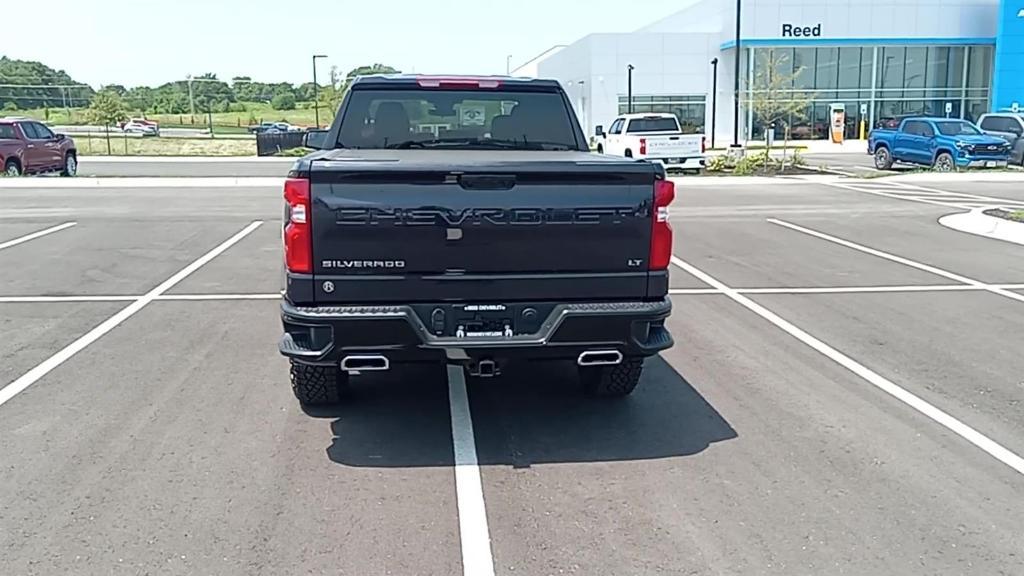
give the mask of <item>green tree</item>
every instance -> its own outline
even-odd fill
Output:
[[[123,100],[116,92],[110,91],[101,91],[94,95],[87,111],[87,117],[89,121],[104,126],[106,134],[107,150],[108,156],[111,152],[109,127],[127,118],[127,111]]]
[[[153,111],[155,100],[154,89],[143,86],[130,88],[123,96],[126,106],[133,110],[138,110],[144,112],[148,112]]]
[[[55,70],[39,62],[0,57],[0,109],[11,103],[22,109],[65,106],[69,97],[73,97],[89,99],[94,92],[92,88],[77,82],[62,70]]]
[[[296,102],[295,97],[291,92],[281,92],[272,97],[271,104],[272,108],[276,110],[294,110]]]
[[[206,112],[215,111],[219,108],[226,109],[227,104],[235,100],[234,92],[228,84],[217,79],[216,74],[206,73],[192,79],[192,89],[196,110]],[[187,81],[182,83],[187,98],[188,89]]]
[[[106,91],[115,93],[123,98],[127,94],[128,90],[122,85],[118,84],[109,84],[101,87],[101,91]]]
[[[809,110],[809,105],[814,96],[813,93],[798,89],[796,80],[806,67],[794,67],[789,58],[788,51],[769,49],[762,51],[758,51],[755,62],[755,71],[748,103],[755,116],[767,128],[772,125],[777,129],[781,127],[784,135],[783,160],[780,166],[784,168],[786,152],[792,124],[805,116]]]

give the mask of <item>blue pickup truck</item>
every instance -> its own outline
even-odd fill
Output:
[[[1004,139],[985,134],[973,124],[965,120],[925,117],[904,118],[897,129],[873,129],[868,138],[868,153],[873,155],[875,167],[881,170],[889,170],[895,162],[919,165],[930,166],[940,171],[951,171],[962,168],[977,167],[1006,167],[1011,147]]]

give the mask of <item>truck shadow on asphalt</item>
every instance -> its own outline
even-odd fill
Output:
[[[520,469],[534,464],[641,460],[687,456],[701,452],[713,443],[737,438],[735,430],[673,367],[659,357],[648,360],[642,381],[636,391],[627,399],[596,399],[583,396],[573,365],[556,363],[511,366],[502,377],[484,380],[467,380],[479,464],[484,465],[509,465]],[[333,442],[326,452],[331,461],[353,467],[400,467],[453,466],[453,458],[446,374],[442,367],[409,368],[356,384],[350,402],[329,411],[310,412],[313,417],[332,418]]]

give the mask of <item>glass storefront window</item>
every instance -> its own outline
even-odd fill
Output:
[[[839,48],[838,71],[838,83],[837,87],[840,89],[856,89],[861,87],[861,68],[862,48],[852,48],[845,47]],[[870,61],[866,72],[870,75]],[[870,87],[870,76],[867,83]],[[869,55],[872,50],[868,49]]]
[[[814,86],[815,90],[820,92],[819,97],[826,98],[835,98],[835,89],[837,85],[839,66],[839,49],[834,47],[828,48],[817,48]]]
[[[907,47],[905,53],[903,87],[905,88],[904,98],[924,98],[924,88],[926,83],[927,63],[927,48],[923,47]]]
[[[973,119],[984,111],[988,104],[993,61],[992,46],[965,46],[915,46],[760,48],[754,48],[755,78],[761,78],[759,67],[773,61],[768,54],[770,49],[776,54],[791,54],[792,70],[797,72],[792,88],[784,88],[779,96],[781,100],[807,101],[805,111],[791,115],[789,125],[794,139],[827,137],[828,103],[845,102],[847,109],[847,137],[859,137],[860,105],[875,102],[874,115],[863,119],[869,123],[905,115],[945,116],[946,104],[951,106],[950,117]],[[754,138],[763,137],[764,127],[756,117],[749,131]],[[969,81],[964,86],[965,65]],[[872,73],[877,74],[872,93]],[[756,90],[745,99],[758,96]]]
[[[794,88],[804,90],[810,89],[814,87],[815,70],[816,60],[815,48],[795,48],[793,51],[793,69],[796,74],[794,80]]]
[[[968,87],[977,88],[986,88],[990,86],[993,62],[992,51],[992,46],[970,46],[968,69]]]
[[[886,97],[903,98],[902,90],[904,86],[904,70],[906,54],[906,48],[900,47],[883,47],[879,55],[879,78],[878,87],[887,92]]]
[[[684,133],[704,133],[704,128],[706,107],[705,106],[705,95],[633,95],[634,113],[670,113],[676,116]],[[618,114],[628,114],[628,96],[619,96]]]
[[[927,97],[946,97],[946,91],[941,89],[950,86],[956,85],[956,83],[951,83],[949,76],[949,54],[951,49],[948,47],[931,47],[927,49],[927,64],[925,76],[925,85],[931,89],[926,94]]]

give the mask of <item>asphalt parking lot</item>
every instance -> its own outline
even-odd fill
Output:
[[[289,392],[286,361],[277,355],[281,192],[275,187],[9,188],[0,196],[0,493],[0,574],[786,574],[1022,574],[1024,566],[1024,247],[940,227],[937,218],[968,206],[1024,201],[1021,184],[958,181],[916,186],[881,182],[744,184],[689,183],[679,187],[672,217],[675,233],[673,348],[649,362],[639,389],[625,401],[599,402],[582,397],[571,368],[541,372],[524,365],[495,380],[467,380],[442,368],[397,369],[382,377],[359,376],[353,399],[339,408],[305,414]]]

